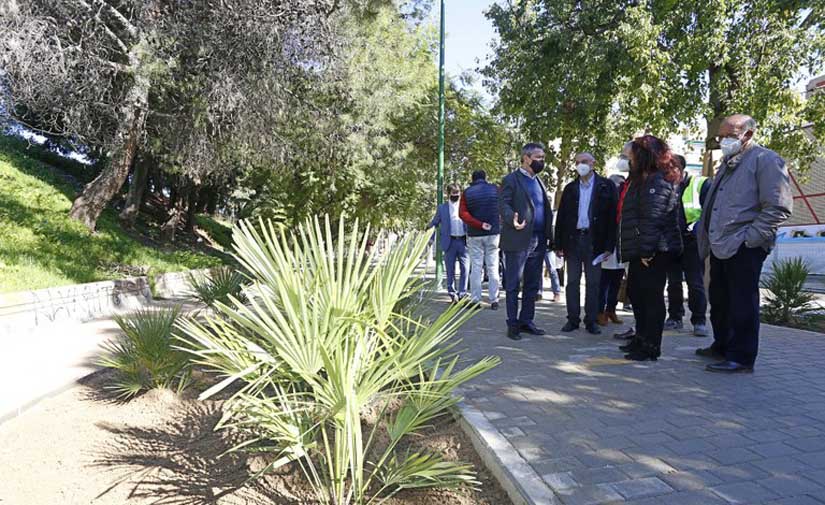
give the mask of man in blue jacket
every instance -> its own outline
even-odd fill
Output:
[[[474,303],[480,304],[482,297],[483,266],[486,265],[489,283],[488,290],[490,308],[496,311],[499,307],[498,299],[499,293],[499,257],[500,223],[498,204],[498,196],[499,192],[497,186],[486,181],[486,173],[482,170],[478,170],[472,173],[472,183],[465,191],[460,203],[460,216],[467,226],[469,255],[471,260],[470,283],[470,294]]]
[[[455,302],[465,297],[467,288],[467,276],[468,258],[466,246],[466,237],[467,233],[466,226],[459,216],[460,200],[461,193],[459,185],[453,183],[447,186],[448,201],[438,206],[435,216],[426,228],[438,227],[441,248],[444,254],[447,288],[451,301]],[[457,260],[459,264],[460,275],[458,286],[455,285],[455,265]]]
[[[499,206],[502,225],[500,243],[505,259],[505,278],[508,338],[519,341],[521,331],[542,336],[545,332],[534,324],[535,303],[541,280],[543,259],[553,237],[552,226],[553,219],[552,208],[543,183],[538,176],[545,166],[545,153],[543,144],[529,143],[522,148],[521,167],[504,177],[501,187]],[[522,311],[519,314],[519,293],[521,289]]]

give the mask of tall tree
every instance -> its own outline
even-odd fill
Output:
[[[555,153],[560,164],[568,163],[571,150],[590,148],[597,152],[613,152],[631,135],[643,129],[664,136],[685,127],[707,130],[707,147],[716,147],[712,139],[722,116],[737,112],[748,112],[762,124],[761,139],[791,159],[811,160],[816,148],[802,132],[801,126],[817,119],[796,89],[807,71],[815,72],[823,69],[825,5],[821,0],[682,0],[513,0],[504,5],[497,4],[487,12],[502,39],[487,70],[488,84],[499,93],[501,110],[523,121],[527,132],[558,142]]]

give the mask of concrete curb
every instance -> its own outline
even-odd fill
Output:
[[[462,403],[458,408],[460,426],[470,438],[481,459],[511,499],[514,505],[562,505],[552,490],[481,411]]]

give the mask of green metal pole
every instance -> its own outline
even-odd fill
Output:
[[[445,18],[445,7],[444,0],[440,0],[440,41],[439,64],[439,127],[438,150],[437,183],[437,201],[440,206],[444,201],[444,190],[443,186],[444,170],[445,132]],[[444,266],[442,260],[442,254],[439,234],[436,234],[436,284],[439,288],[442,284],[444,273]],[[441,223],[441,226],[450,226],[450,223]]]

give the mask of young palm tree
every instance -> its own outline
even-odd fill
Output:
[[[473,315],[464,305],[452,306],[430,323],[414,316],[416,291],[424,286],[414,273],[428,243],[425,235],[410,235],[398,241],[393,249],[381,256],[366,249],[369,230],[360,231],[357,222],[349,233],[342,219],[334,231],[328,220],[313,220],[289,235],[261,222],[259,229],[243,221],[236,228],[234,238],[237,259],[250,278],[247,302],[215,303],[215,313],[202,321],[188,319],[180,324],[186,347],[196,353],[196,361],[222,374],[226,378],[201,396],[209,397],[238,379],[245,385],[230,401],[220,426],[240,428],[249,438],[234,449],[274,453],[273,461],[261,473],[293,461],[301,466],[321,503],[338,505],[379,503],[400,490],[411,487],[476,485],[473,471],[467,464],[444,461],[439,455],[400,450],[400,442],[449,412],[460,399],[452,394],[456,387],[495,366],[499,358],[487,358],[460,369],[454,338],[457,329]],[[378,414],[367,424],[366,413]]]

